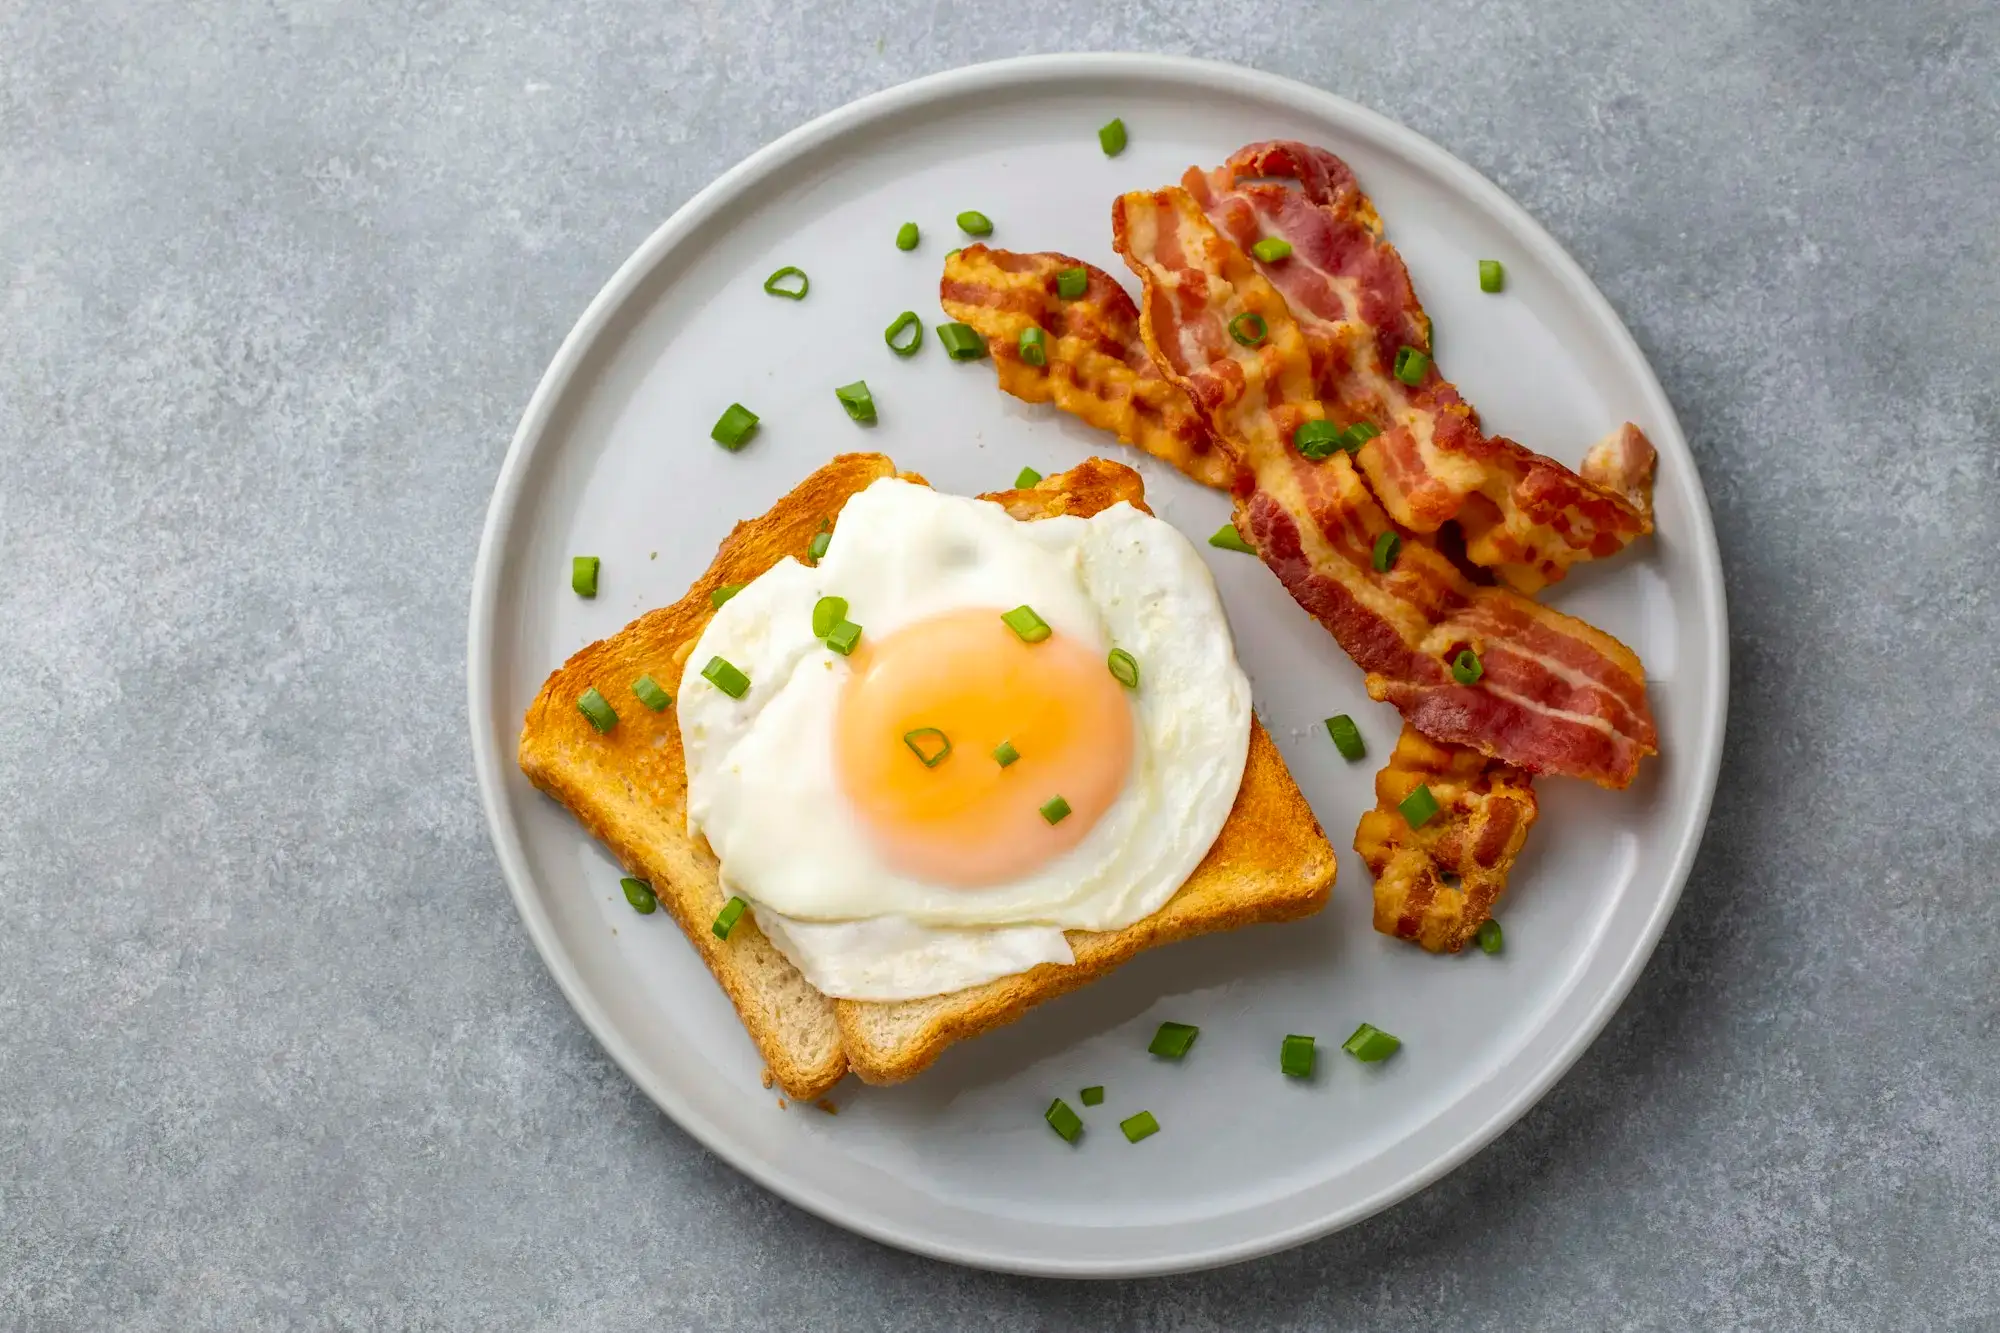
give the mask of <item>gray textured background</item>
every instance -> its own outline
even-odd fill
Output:
[[[0,5],[0,1287],[0,1327],[174,1329],[205,1327],[1467,1329],[2000,1328],[2000,920],[1996,548],[2000,533],[2000,14],[1991,3],[1662,4],[1649,1],[1116,4],[1091,17],[1011,0],[900,11],[893,3],[105,3]],[[1428,134],[1497,180],[1574,251],[1651,355],[1700,456],[1729,573],[1736,685],[1717,813],[1679,913],[1633,997],[1584,1061],[1515,1130],[1442,1184],[1342,1236],[1226,1272],[1112,1286],[964,1273],[853,1238],[748,1185],[662,1118],[599,1052],[547,978],[497,878],[470,777],[461,677],[469,572],[488,491],[516,417],[562,334],[615,264],[694,189],[777,133],[865,92],[967,61],[1068,47],[1149,49],[1230,58],[1338,90]]]

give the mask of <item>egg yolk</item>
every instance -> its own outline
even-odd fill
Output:
[[[1020,877],[1078,844],[1117,798],[1131,766],[1134,726],[1131,704],[1098,651],[1059,632],[1034,645],[1020,640],[995,609],[958,611],[919,621],[857,648],[835,712],[835,763],[839,782],[874,847],[893,870],[927,882],[960,887],[986,886]],[[1059,796],[1070,812],[1052,825],[1040,811]],[[1004,767],[994,755],[1005,743],[1019,756]]]

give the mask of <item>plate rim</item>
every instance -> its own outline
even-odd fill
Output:
[[[607,1054],[649,1099],[703,1146],[766,1189],[831,1223],[899,1249],[975,1268],[1039,1276],[1116,1278],[1159,1275],[1217,1267],[1279,1252],[1352,1225],[1425,1189],[1478,1153],[1534,1106],[1592,1045],[1642,974],[1684,889],[1708,823],[1722,756],[1730,684],[1726,589],[1706,489],[1671,402],[1629,328],[1583,269],[1528,211],[1475,169],[1415,130],[1334,93],[1246,66],[1189,57],[1121,52],[1036,54],[956,67],[876,91],[820,115],[764,145],[706,185],[671,214],[622,262],[567,333],[531,396],[500,466],[475,558],[467,631],[468,720],[482,812],[503,877],[530,939],[569,1005]],[[1183,81],[1203,90],[1283,102],[1306,116],[1358,126],[1486,210],[1506,220],[1586,311],[1615,332],[1616,351],[1640,369],[1647,411],[1664,426],[1659,450],[1688,472],[1696,497],[1688,540],[1699,572],[1715,691],[1700,724],[1694,806],[1674,848],[1663,894],[1576,1029],[1515,1092],[1419,1169],[1306,1223],[1226,1243],[1128,1259],[1074,1261],[940,1241],[915,1230],[900,1230],[799,1182],[738,1144],[667,1082],[646,1076],[639,1056],[601,1009],[537,901],[519,830],[506,810],[507,748],[486,724],[494,715],[492,636],[499,613],[499,576],[531,460],[558,405],[613,317],[678,243],[737,195],[811,146],[934,100],[1093,76],[1120,81]]]

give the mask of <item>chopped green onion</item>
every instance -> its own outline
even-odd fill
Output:
[[[1080,1098],[1085,1106],[1093,1106],[1100,1105],[1104,1100],[1104,1089],[1102,1085],[1095,1085],[1081,1089]]]
[[[1268,336],[1268,324],[1262,315],[1255,312],[1243,312],[1229,321],[1228,329],[1233,339],[1241,345],[1255,348],[1265,342]]]
[[[1482,259],[1478,265],[1480,290],[1486,293],[1498,293],[1504,288],[1504,270],[1501,261]]]
[[[572,588],[575,593],[586,598],[594,598],[597,592],[598,576],[601,562],[598,556],[575,556],[572,560]]]
[[[906,732],[902,738],[905,744],[927,768],[934,768],[944,761],[952,751],[952,743],[943,731],[934,727],[924,727]]]
[[[1014,484],[1014,489],[1026,489],[1038,485],[1043,479],[1043,475],[1030,467],[1023,467],[1017,475]]]
[[[960,229],[970,235],[982,237],[990,235],[993,230],[993,224],[987,216],[975,210],[967,210],[958,214],[955,220]]]
[[[1073,300],[1083,297],[1088,289],[1089,281],[1088,269],[1078,266],[1059,271],[1057,275],[1057,292],[1060,299]]]
[[[739,669],[722,657],[716,655],[705,665],[700,674],[717,688],[733,698],[741,699],[750,686],[749,678]]]
[[[578,700],[578,706],[599,734],[610,732],[619,721],[615,710],[596,687],[588,687]]]
[[[1060,1098],[1055,1098],[1045,1112],[1045,1120],[1055,1132],[1067,1142],[1075,1143],[1083,1131],[1083,1122],[1076,1112]]]
[[[1214,547],[1256,555],[1256,548],[1245,541],[1233,523],[1226,523],[1208,538],[1208,544]]]
[[[1304,421],[1294,433],[1293,440],[1294,446],[1302,457],[1312,460],[1321,460],[1327,458],[1337,449],[1342,448],[1343,431],[1331,421],[1322,419]]]
[[[1343,1045],[1343,1050],[1361,1061],[1371,1063],[1380,1061],[1395,1053],[1402,1045],[1398,1038],[1367,1023],[1362,1023]]]
[[[826,644],[829,649],[843,656],[851,655],[862,633],[862,626],[843,619],[837,623],[825,637]]]
[[[991,752],[991,756],[1001,768],[1008,767],[1019,759],[1019,752],[1011,741],[1004,741]]]
[[[812,614],[812,626],[814,637],[823,639],[845,618],[849,605],[846,599],[838,596],[823,596],[816,601]]]
[[[628,902],[635,911],[643,915],[655,913],[658,905],[657,897],[651,886],[644,881],[630,877],[625,877],[620,880],[621,887]]]
[[[1497,920],[1490,917],[1480,924],[1476,933],[1477,942],[1482,951],[1489,955],[1496,955],[1502,952],[1504,945],[1503,929]]]
[[[1351,762],[1366,758],[1366,748],[1357,726],[1348,714],[1340,714],[1326,719],[1324,724],[1334,744],[1343,757]]]
[[[936,333],[950,358],[957,361],[965,361],[983,358],[987,353],[987,343],[970,325],[960,322],[937,325]]]
[[[816,563],[825,558],[829,548],[832,534],[827,530],[822,530],[813,537],[808,548],[808,555]]]
[[[1174,1022],[1162,1022],[1148,1048],[1151,1054],[1177,1060],[1183,1058],[1200,1032],[1197,1026]]]
[[[1458,684],[1470,686],[1478,682],[1483,675],[1483,666],[1477,654],[1472,649],[1468,648],[1461,651],[1454,659],[1450,668],[1454,679]]]
[[[1427,785],[1420,784],[1397,806],[1409,827],[1415,829],[1427,823],[1440,812],[1439,804]]]
[[[719,609],[741,591],[746,584],[727,584],[715,588],[711,593],[711,603],[713,608]]]
[[[738,403],[732,403],[717,421],[711,432],[711,438],[724,447],[733,451],[740,449],[756,431],[759,421],[758,416]]]
[[[1393,373],[1398,380],[1411,387],[1423,384],[1430,367],[1430,357],[1420,349],[1405,345],[1399,349],[1394,360]]]
[[[633,694],[649,709],[656,712],[662,711],[671,705],[672,697],[663,690],[649,674],[640,676],[632,685]]]
[[[874,423],[877,419],[876,405],[864,380],[835,388],[836,396],[852,420],[864,424]]]
[[[809,290],[809,279],[803,270],[794,266],[786,266],[774,272],[765,280],[763,288],[768,294],[796,301],[804,299]],[[799,280],[796,289],[791,289],[781,285],[786,280],[795,277]]]
[[[1251,246],[1251,253],[1261,262],[1272,263],[1290,256],[1294,248],[1289,242],[1277,237],[1264,237]]]
[[[1128,140],[1126,128],[1121,118],[1116,118],[1099,128],[1098,135],[1101,149],[1106,156],[1117,156],[1127,145]]]
[[[712,932],[718,938],[726,941],[737,923],[747,908],[747,903],[740,897],[732,896],[720,910],[712,925]]]
[[[1026,364],[1037,367],[1045,367],[1047,362],[1046,337],[1044,332],[1039,326],[1030,326],[1022,330],[1018,339],[1017,348],[1021,360]]]
[[[1120,1122],[1120,1128],[1129,1142],[1136,1143],[1158,1132],[1159,1128],[1157,1120],[1150,1111],[1142,1111]]]
[[[944,258],[948,264],[952,260],[964,252],[962,248],[954,248],[947,251]]]
[[[1316,1063],[1316,1040],[1311,1036],[1293,1034],[1286,1036],[1281,1044],[1280,1064],[1282,1073],[1288,1077],[1304,1079],[1312,1076]]]
[[[1138,663],[1131,653],[1121,648],[1113,648],[1108,655],[1107,664],[1111,674],[1126,688],[1136,690],[1139,686],[1140,673]]]
[[[906,358],[916,353],[921,347],[925,328],[915,312],[906,310],[900,314],[884,332],[885,343],[897,356]],[[910,334],[906,340],[899,342],[905,333]]]
[[[1049,638],[1052,631],[1045,621],[1029,606],[1025,604],[1002,614],[1001,618],[1023,642],[1032,644],[1041,642]]]
[[[1058,794],[1039,807],[1039,812],[1048,824],[1052,826],[1059,823],[1071,813],[1071,807],[1066,800]]]
[[[918,225],[912,221],[901,225],[896,233],[895,242],[897,249],[908,252],[917,248],[920,240],[920,231]]]
[[[1373,547],[1371,561],[1373,569],[1379,573],[1386,573],[1393,567],[1400,553],[1401,541],[1399,534],[1393,531],[1386,531],[1378,535]]]
[[[1357,453],[1367,441],[1381,434],[1380,428],[1368,422],[1359,422],[1350,426],[1343,432],[1339,447],[1350,453]]]

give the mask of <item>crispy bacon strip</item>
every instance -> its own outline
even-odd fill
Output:
[[[1385,509],[1403,527],[1427,534],[1456,518],[1464,532],[1467,557],[1519,591],[1532,592],[1563,577],[1572,563],[1612,554],[1652,528],[1649,498],[1652,450],[1635,426],[1619,432],[1621,469],[1612,485],[1587,465],[1583,476],[1510,440],[1484,434],[1476,413],[1431,363],[1420,384],[1406,385],[1392,374],[1399,348],[1430,352],[1430,328],[1396,248],[1383,239],[1380,218],[1343,160],[1323,150],[1292,141],[1247,146],[1211,173],[1191,167],[1182,182],[1218,229],[1244,251],[1265,235],[1280,238],[1294,247],[1286,259],[1257,267],[1282,293],[1308,343],[1317,395],[1338,423],[1370,422],[1382,431],[1359,452],[1358,465]]]
[[[1528,774],[1456,746],[1439,746],[1405,725],[1388,764],[1376,777],[1377,807],[1362,814],[1353,844],[1375,876],[1373,925],[1376,931],[1414,942],[1430,952],[1460,952],[1473,938],[1506,890],[1508,877],[1539,811]],[[1414,830],[1397,807],[1420,785],[1427,786],[1439,807],[1438,815]]]
[[[1371,568],[1373,543],[1393,526],[1345,454],[1312,463],[1289,444],[1300,423],[1322,416],[1306,341],[1282,297],[1239,247],[1219,233],[1185,189],[1125,194],[1113,206],[1114,243],[1144,284],[1140,324],[1148,349],[1166,377],[1185,390],[1250,475],[1237,497],[1237,525],[1298,603],[1322,622],[1366,673],[1370,696],[1396,705],[1410,724],[1435,740],[1469,746],[1533,773],[1562,773],[1622,789],[1657,745],[1639,660],[1614,638],[1504,588],[1476,586],[1426,540],[1403,536],[1401,555],[1386,574]],[[1467,646],[1477,651],[1485,672],[1473,686],[1456,684],[1447,664]],[[1268,334],[1257,346],[1242,346],[1228,332],[1231,322],[1246,314],[1260,317]]]
[[[1201,484],[1227,490],[1235,483],[1239,468],[1180,390],[1163,378],[1144,348],[1132,299],[1111,275],[1059,253],[1018,254],[974,244],[947,258],[940,286],[941,304],[952,317],[974,327],[986,340],[1003,390],[1031,404],[1048,402],[1167,462]],[[1031,325],[1044,329],[1046,366],[1034,367],[1020,358],[1019,337]],[[1089,284],[1082,298],[1063,301],[1056,292],[1056,274],[1067,268],[1084,268]]]

